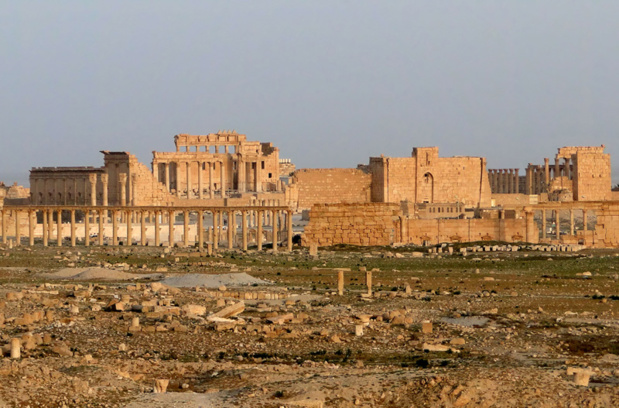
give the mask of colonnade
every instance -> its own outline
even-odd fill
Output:
[[[11,206],[0,209],[0,232],[2,236],[2,243],[6,243],[12,231],[8,231],[9,214],[15,222],[14,237],[16,245],[20,245],[23,237],[28,237],[28,243],[31,247],[39,237],[45,247],[55,240],[57,246],[65,246],[64,239],[70,240],[70,247],[78,244],[77,229],[83,227],[83,245],[123,245],[188,246],[192,243],[201,248],[207,247],[211,250],[216,250],[225,242],[229,250],[236,246],[246,251],[252,241],[261,251],[269,236],[275,252],[279,243],[283,241],[287,250],[292,251],[292,211],[288,207],[278,206],[208,207],[116,207],[85,206]],[[182,235],[180,239],[175,238],[177,215],[182,215]],[[19,217],[24,214],[27,216],[28,231],[26,235],[22,228]],[[68,215],[69,231],[65,238],[63,229],[63,215]],[[190,221],[192,215],[196,220],[193,237]],[[77,224],[76,214],[83,215],[83,223]],[[134,232],[139,228],[139,239],[134,240]],[[167,223],[167,237],[161,235]],[[204,226],[207,220],[211,221],[210,226]],[[111,231],[106,234],[111,222]],[[40,224],[40,232],[35,232]],[[92,234],[91,225],[96,232]],[[121,226],[125,227],[122,235]],[[154,231],[148,234],[149,229]]]
[[[213,198],[217,197],[226,198],[228,190],[234,190],[242,193],[247,191],[258,192],[264,192],[262,173],[264,162],[261,158],[247,161],[240,157],[236,159],[190,160],[165,160],[159,159],[153,162],[153,170],[158,181],[164,184],[170,193],[174,191],[178,198],[186,192],[188,198]],[[160,172],[160,166],[163,166],[163,176]],[[191,178],[197,174],[197,181]]]
[[[554,165],[550,166],[550,160],[547,158],[544,159],[544,165],[534,165],[529,163],[526,171],[525,194],[538,194],[547,192],[551,181],[556,178],[566,178],[569,180],[573,180],[574,172],[574,165],[571,158],[563,158],[555,157]],[[567,187],[572,188],[572,186],[565,186]]]
[[[35,202],[40,205],[87,205],[94,206],[99,205],[108,206],[108,182],[109,178],[106,173],[89,173],[83,177],[68,177],[62,173],[57,176],[47,176],[41,177],[35,172],[31,177],[31,202]],[[98,178],[100,179],[101,189],[101,194],[97,193]]]
[[[519,169],[489,169],[488,172],[492,193],[499,194],[518,194],[520,189],[519,182]]]
[[[563,235],[575,236],[576,234],[575,216],[580,212],[582,219],[582,230],[586,232],[588,229],[588,225],[590,212],[595,212],[584,208],[569,208],[563,209],[558,207],[556,208],[549,208],[537,209],[541,214],[541,220],[540,237],[542,240],[547,239],[554,239],[558,241],[562,239],[561,221],[565,219],[565,217],[562,218],[562,213],[569,212],[569,230],[563,230]],[[554,230],[552,234],[548,234],[548,223],[549,219],[553,225],[554,223]],[[534,214],[536,211],[534,210],[530,212]]]

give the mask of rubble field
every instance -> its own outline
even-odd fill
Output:
[[[582,249],[569,252],[547,247],[508,247],[497,245],[470,251],[451,248],[374,247],[370,248],[341,247],[321,248],[315,256],[297,247],[293,252],[221,251],[213,257],[192,248],[112,247],[0,247],[0,407],[265,407],[619,407],[619,251]]]

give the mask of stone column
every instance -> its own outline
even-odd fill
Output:
[[[28,211],[29,225],[29,246],[33,246],[34,244],[34,232],[36,220],[35,213],[32,211]]]
[[[560,165],[559,160],[556,156],[555,158],[554,167],[554,178],[556,178],[560,177]]]
[[[242,193],[246,191],[246,165],[244,159],[241,157],[239,157],[237,163],[238,188],[238,191]]]
[[[155,247],[159,247],[161,243],[160,240],[160,217],[162,213],[158,211],[155,211],[155,226],[154,224],[155,232],[154,230],[155,236]]]
[[[547,232],[546,225],[547,220],[546,217],[546,211],[544,208],[542,211],[542,238],[545,239],[546,237],[546,230]]]
[[[117,210],[113,210],[112,213],[112,244],[115,246],[119,245],[118,244],[118,214]]]
[[[188,210],[184,210],[183,213],[183,243],[184,247],[188,247],[189,245],[189,214]]]
[[[546,186],[549,186],[550,184],[550,179],[549,162],[549,158],[544,158],[544,174],[545,178],[544,179]]]
[[[534,212],[529,208],[525,208],[526,228],[526,241],[529,243],[537,242],[538,240],[534,235]]]
[[[255,191],[258,192],[262,192],[261,171],[262,160],[259,159],[256,163],[255,178]]]
[[[221,163],[221,169],[220,173],[221,183],[221,194],[222,198],[226,198],[226,174],[225,176],[226,171],[225,167],[226,167],[224,162],[223,160],[219,163]]]
[[[292,211],[288,210],[286,214],[287,226],[287,248],[288,252],[292,252],[293,242],[293,235],[292,214],[293,216]]]
[[[198,214],[198,222],[197,226],[198,232],[197,230],[198,238],[198,246],[201,251],[204,246],[203,220],[204,212],[201,210],[199,210],[197,216]]]
[[[61,218],[62,212],[63,211],[59,210],[57,212],[57,246],[60,247],[62,246],[62,222]]]
[[[127,227],[126,228],[127,244],[129,247],[132,246],[132,229],[133,231],[132,224],[132,216],[133,211],[127,211],[125,212],[126,216],[126,223]]]
[[[213,247],[214,251],[217,251],[219,245],[218,240],[219,242],[219,216],[220,212],[214,211],[212,212],[213,218]]]
[[[51,241],[53,238],[53,225],[54,227],[53,218],[53,210],[48,210],[48,241]]]
[[[42,212],[42,232],[43,246],[46,247],[48,246],[48,213],[45,209]]]
[[[208,162],[209,176],[209,195],[211,199],[214,198],[214,180],[213,176],[214,168],[214,163],[210,162]]]
[[[558,209],[556,210],[555,211],[555,221],[556,229],[555,234],[556,232],[556,237],[557,241],[560,241],[560,210]]]
[[[258,251],[262,251],[262,242],[263,228],[262,211],[257,211],[257,232],[256,236],[257,246]]]
[[[368,292],[368,296],[372,297],[372,271],[370,270],[371,271],[366,271],[366,284]]]
[[[278,236],[278,221],[277,210],[272,210],[272,236],[273,248],[273,252],[277,252]]]
[[[532,194],[532,190],[531,185],[532,187],[532,182],[531,167],[530,169],[531,164],[529,162],[529,164],[525,170],[525,193],[528,195]]]
[[[90,205],[92,206],[96,206],[97,198],[96,186],[97,180],[97,175],[95,174],[89,174],[89,179],[91,196]]]
[[[508,169],[507,172],[508,172],[507,176],[508,178],[507,183],[508,189],[507,193],[512,194],[513,194],[514,190],[513,170],[514,169]]]
[[[198,198],[201,199],[203,198],[203,162],[199,161],[198,162],[198,190],[199,188],[198,194]]]
[[[125,206],[127,205],[126,198],[126,190],[127,174],[125,173],[120,173],[118,176],[118,180],[120,188],[120,204],[121,206]]]
[[[518,194],[520,193],[519,189],[520,189],[519,183],[520,185],[519,178],[519,170],[517,167],[515,170],[514,180],[515,188],[515,193]]]
[[[248,249],[248,239],[247,232],[248,228],[247,223],[247,211],[243,210],[242,213],[241,219],[242,227],[242,247],[243,251],[247,251]]]
[[[104,213],[106,213],[107,212],[103,210],[99,210],[99,216],[98,225],[99,223],[98,242],[101,247],[103,245],[104,233],[103,223],[104,219]]]
[[[570,209],[570,235],[573,236],[574,236],[575,229],[574,224],[574,213],[573,209]]]
[[[340,269],[339,271],[338,269],[338,294],[339,296],[343,296],[344,292],[344,271]]]
[[[19,211],[17,210],[12,210],[12,213],[14,217],[15,221],[15,245],[17,246],[21,245],[21,235],[19,217]]]
[[[104,206],[108,206],[108,178],[109,180],[108,174],[104,173],[106,174],[101,174],[102,190],[102,205]]]
[[[146,232],[146,213],[143,209],[140,213],[141,217],[140,218],[140,231],[141,229],[140,242],[141,246],[146,246],[147,241]]]
[[[582,210],[583,216],[583,230],[585,231],[589,230],[587,228],[587,210],[585,209]]]
[[[175,212],[173,211],[169,211],[168,214],[169,218],[168,223],[169,228],[168,237],[168,247],[173,247],[174,245],[174,230]]]
[[[187,192],[187,199],[190,199],[192,196],[192,189],[191,170],[191,161],[187,161],[189,162],[186,162],[186,172]]]
[[[170,164],[169,162],[165,162],[164,164],[165,178],[165,185],[168,192],[171,192],[170,183]]]
[[[234,225],[235,221],[235,217],[233,211],[228,211],[228,229],[227,233],[228,237],[228,249],[232,249],[233,247],[233,231],[235,230]]]
[[[571,160],[570,158],[566,158],[565,161],[565,170],[566,176],[568,180],[571,180]]]
[[[181,166],[180,163],[182,162],[175,162],[175,178],[176,194],[177,198],[180,198],[181,194],[181,189],[180,174],[179,170]]]
[[[86,210],[84,213],[84,245],[88,247],[90,245],[89,238],[90,235],[89,231],[90,227],[90,210]]]

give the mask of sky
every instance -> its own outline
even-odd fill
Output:
[[[615,0],[459,1],[270,0],[236,1],[114,1],[12,1],[0,0],[0,180],[28,185],[28,169],[43,166],[103,166],[100,150],[129,151],[150,167],[153,151],[174,151],[173,136],[180,133],[205,134],[231,128],[253,140],[272,143],[280,149],[280,158],[290,158],[298,168],[353,167],[379,155],[407,157],[415,146],[438,146],[441,156],[486,156],[489,168],[524,168],[530,163],[543,164],[543,157],[553,158],[560,146],[605,144],[613,165],[613,185],[619,182],[619,2]]]

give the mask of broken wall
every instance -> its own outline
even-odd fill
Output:
[[[371,175],[357,169],[333,168],[331,169],[301,169],[295,172],[292,179],[292,184],[296,189],[295,193],[297,197],[296,210],[299,211],[312,208],[313,204],[360,203],[370,203]]]
[[[401,213],[399,204],[373,203],[366,203],[362,204],[317,204],[312,207],[310,214],[310,221],[305,230],[303,241],[303,245],[308,246],[313,243],[319,246],[327,246],[339,244],[345,244],[365,246],[382,245],[389,245],[395,241],[397,224]]]

